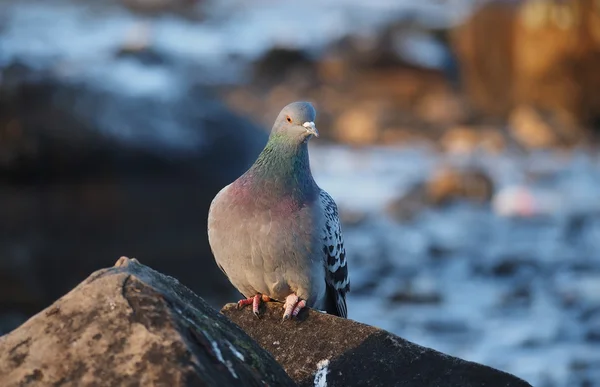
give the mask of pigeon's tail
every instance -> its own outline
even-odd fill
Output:
[[[325,311],[330,314],[340,317],[347,318],[347,308],[346,304],[345,295],[341,293],[337,290],[331,286],[327,286],[327,293],[325,307]]]

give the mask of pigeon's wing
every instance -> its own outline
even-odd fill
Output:
[[[338,212],[336,204],[329,194],[321,189],[319,197],[320,203],[323,210],[324,222],[321,238],[323,245],[324,260],[327,290],[327,312],[333,314],[347,318],[346,293],[350,291],[350,285],[347,266],[346,255]]]

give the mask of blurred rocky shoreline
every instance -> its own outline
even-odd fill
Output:
[[[108,2],[57,1],[53,3],[0,1],[0,281],[0,334],[6,333],[99,268],[126,253],[177,279],[217,307],[238,297],[213,263],[206,239],[206,212],[213,195],[247,168],[261,149],[274,116],[285,102],[311,99],[319,109],[318,126],[323,138],[312,147],[314,176],[338,201],[346,225],[354,286],[350,300],[352,318],[387,329],[422,344],[514,373],[537,386],[592,386],[600,377],[600,290],[599,163],[596,144],[600,119],[600,41],[600,4],[596,1],[498,1],[452,9],[433,1],[417,5],[383,1],[367,5],[345,0],[315,12],[316,2],[295,10],[302,19],[286,20],[290,5],[268,2],[224,4],[206,1]],[[289,28],[301,32],[303,18],[314,21],[306,34],[285,33]]]
[[[457,26],[442,28],[426,27],[410,14],[380,28],[375,35],[365,36],[357,32],[332,42],[316,54],[309,49],[273,48],[253,63],[247,83],[226,88],[223,94],[232,107],[249,115],[257,111],[270,113],[260,120],[266,126],[282,100],[293,100],[300,97],[312,99],[324,111],[319,117],[327,137],[334,141],[352,145],[382,144],[407,145],[426,141],[445,151],[467,153],[480,149],[485,152],[502,152],[512,147],[525,150],[571,148],[596,142],[600,117],[600,76],[596,70],[600,67],[600,9],[597,2],[584,0],[571,2],[543,1],[505,1],[485,2]]]

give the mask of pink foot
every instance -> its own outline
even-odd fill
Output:
[[[244,306],[252,304],[253,308],[253,312],[258,318],[259,316],[259,308],[261,301],[266,302],[267,302],[271,301],[270,297],[266,296],[267,295],[256,294],[255,296],[245,299],[238,301],[238,308],[240,308]]]
[[[285,303],[284,308],[283,321],[297,316],[303,307],[304,308],[306,305],[306,301],[300,299],[296,294],[292,294],[287,297]]]

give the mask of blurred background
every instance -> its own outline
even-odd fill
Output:
[[[336,199],[343,219],[352,285],[349,301],[350,318],[389,330],[419,344],[516,374],[537,386],[600,386],[600,162],[597,138],[600,131],[600,1],[451,1],[347,0],[298,2],[189,0],[0,0],[0,334],[7,333],[98,269],[112,265],[122,255],[138,258],[141,262],[179,279],[217,308],[240,297],[213,263],[206,237],[206,210],[217,191],[243,173],[262,149],[275,116],[284,105],[295,100],[312,100],[318,109],[317,125],[323,137],[311,141],[311,161],[316,181]]]

